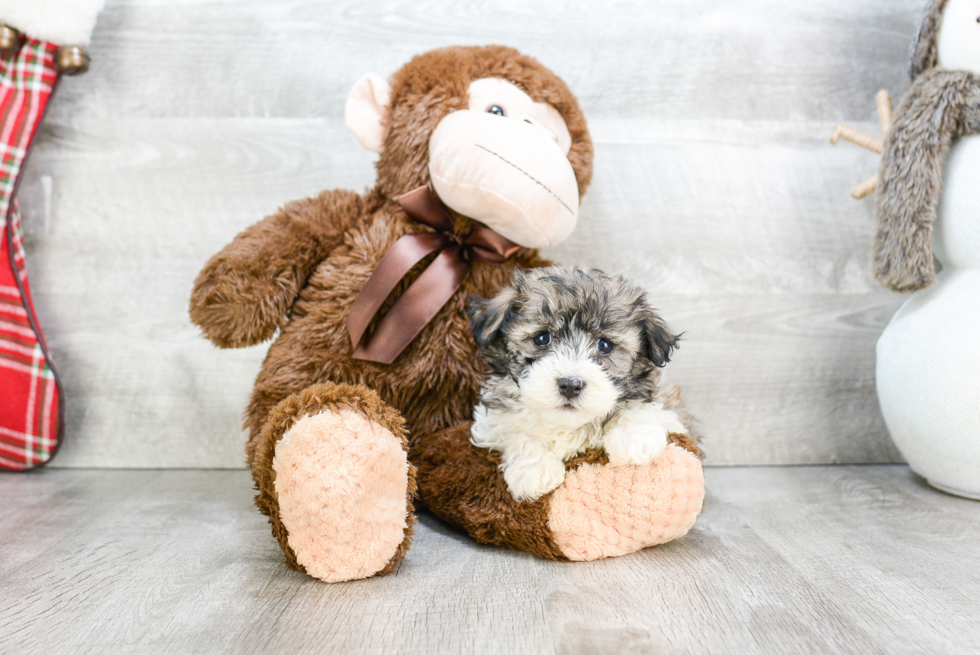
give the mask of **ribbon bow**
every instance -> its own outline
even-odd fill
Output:
[[[478,226],[466,237],[460,238],[453,232],[454,218],[448,209],[428,186],[422,186],[399,197],[398,202],[409,217],[436,230],[432,232],[404,235],[389,249],[351,306],[347,327],[354,349],[353,358],[389,364],[403,351],[448,301],[462,284],[473,261],[501,263],[517,252],[520,247],[487,227]],[[433,252],[440,253],[382,318],[367,343],[361,343],[364,332],[386,299],[402,278],[420,261]]]

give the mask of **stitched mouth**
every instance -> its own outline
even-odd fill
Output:
[[[520,172],[547,191],[551,195],[572,215],[575,213],[560,197],[544,184],[528,173],[499,154],[479,144],[474,144],[479,148],[498,158],[502,161]]]

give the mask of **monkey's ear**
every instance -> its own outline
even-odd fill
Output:
[[[345,108],[345,124],[365,148],[378,153],[382,151],[386,134],[384,119],[390,104],[390,86],[388,82],[375,73],[367,73],[358,79],[347,98]]]
[[[471,298],[469,313],[473,333],[478,347],[482,350],[489,348],[501,335],[502,330],[509,317],[513,314],[518,296],[518,292],[512,286],[503,290],[493,297],[486,299],[475,296]]]
[[[652,310],[646,310],[641,320],[643,335],[649,358],[656,367],[664,367],[670,360],[674,349],[678,347],[680,335],[673,335],[660,317]]]

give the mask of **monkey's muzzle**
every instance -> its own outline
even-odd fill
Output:
[[[565,240],[576,227],[579,205],[578,186],[572,166],[551,132],[536,123],[514,118],[503,118],[484,112],[461,110],[445,116],[430,138],[429,171],[434,189],[443,202],[455,211],[481,222],[508,239],[524,247],[537,248],[553,246]]]

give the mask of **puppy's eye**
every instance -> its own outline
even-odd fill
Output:
[[[545,347],[551,343],[551,337],[550,333],[542,332],[534,337],[533,340],[534,344],[539,347]]]
[[[494,115],[503,117],[506,115],[505,110],[501,107],[497,105],[493,105],[487,108],[486,112]]]
[[[605,338],[600,338],[597,342],[596,346],[599,352],[603,354],[609,354],[613,349],[613,344]]]

